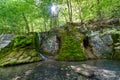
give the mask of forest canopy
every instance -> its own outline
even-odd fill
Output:
[[[0,0],[0,33],[21,33],[36,32],[47,31],[51,28],[56,27],[58,27],[66,23],[67,22],[84,22],[91,19],[110,18],[116,18],[120,17],[120,0]]]

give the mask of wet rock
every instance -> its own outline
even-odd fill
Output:
[[[13,80],[21,80],[21,78],[22,77],[18,76],[12,79]]]
[[[32,70],[29,70],[25,72],[25,76],[29,76],[27,75],[31,74]]]
[[[72,69],[76,72],[84,76],[88,77],[92,77],[94,75],[93,72],[93,71],[83,69],[85,68],[75,66],[71,66]]]
[[[72,69],[76,72],[84,76],[89,77],[93,77],[94,79],[101,80],[120,80],[120,76],[118,72],[117,74],[117,72],[104,69],[100,69],[96,67],[84,64],[80,67],[76,66],[71,66],[71,70]]]

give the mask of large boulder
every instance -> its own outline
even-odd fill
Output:
[[[58,52],[59,46],[59,44],[56,33],[54,32],[56,31],[50,31],[48,32],[44,32],[38,33],[38,42],[39,40],[38,44],[38,48],[40,52],[40,53],[50,55],[54,55]]]
[[[38,45],[40,53],[47,55],[50,55],[55,56],[53,57],[57,60],[65,60],[69,61],[80,60],[86,60],[87,58],[86,53],[85,53],[83,45],[82,45],[84,37],[79,31],[80,30],[75,27],[59,27],[61,28],[57,28],[53,30],[46,32],[38,33],[39,47]]]
[[[34,44],[34,32],[33,34],[21,35],[15,36],[9,45],[1,49],[0,54],[0,66],[3,66],[14,65],[26,63],[38,61],[42,60],[39,56],[37,50],[36,52],[36,48]]]
[[[85,51],[84,50],[83,43],[84,35],[79,32],[79,28],[78,30],[77,27],[69,26],[70,27],[61,28],[57,29],[57,33],[59,40],[60,44],[60,48],[57,56],[56,57],[57,60],[62,60],[71,61],[86,60],[87,59],[87,55]]]
[[[103,54],[105,58],[106,55],[112,54],[113,50],[112,46],[113,42],[112,38],[110,37],[112,36],[107,34],[103,36],[98,36],[102,33],[96,32],[91,33],[96,35],[94,35],[90,36],[89,41],[90,44],[94,55],[96,55],[98,57],[102,56]]]

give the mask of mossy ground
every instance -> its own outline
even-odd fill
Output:
[[[56,55],[56,60],[60,60],[71,61],[75,61],[86,60],[87,59],[87,55],[86,54],[83,50],[82,46],[81,46],[83,38],[83,37],[79,32],[75,31],[74,33],[72,32],[68,32],[65,30],[60,30],[60,32],[58,33],[61,39],[61,44],[59,52],[57,56]],[[79,37],[79,39],[76,38]]]
[[[3,66],[14,65],[26,63],[38,61],[42,60],[39,56],[37,52],[36,48],[34,44],[34,36],[35,35],[31,34],[29,35],[25,36],[27,35],[22,36],[20,35],[16,36],[10,45],[11,46],[8,46],[2,50],[0,52],[0,66]]]

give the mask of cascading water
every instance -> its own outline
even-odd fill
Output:
[[[47,57],[40,52],[40,42],[42,41],[41,36],[41,35],[38,31],[38,51],[40,56],[43,60],[47,60]]]

